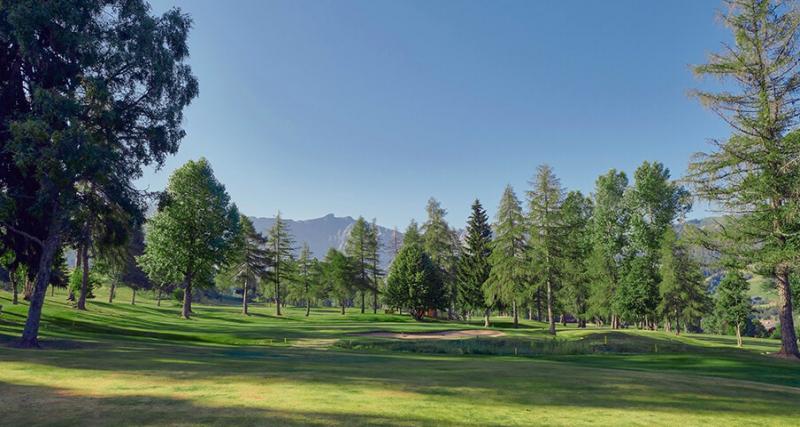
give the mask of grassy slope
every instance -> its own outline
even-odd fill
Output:
[[[236,307],[197,306],[195,320],[178,320],[178,308],[169,303],[160,309],[140,295],[137,306],[129,306],[125,293],[112,305],[93,300],[85,314],[67,307],[58,293],[46,305],[42,336],[50,339],[50,350],[32,352],[0,346],[0,404],[3,408],[2,425],[71,425],[76,423],[102,425],[260,425],[267,424],[374,425],[667,425],[793,425],[800,415],[800,365],[761,355],[776,348],[776,341],[746,340],[747,350],[736,350],[730,337],[696,335],[677,338],[660,333],[631,331],[609,335],[611,340],[641,351],[635,354],[549,355],[522,357],[485,355],[425,354],[372,346],[376,340],[359,337],[356,333],[378,329],[406,332],[464,328],[460,324],[441,322],[415,323],[402,316],[349,314],[343,317],[332,310],[316,311],[307,319],[300,310],[288,310],[288,315],[277,319],[269,308],[255,307],[253,316],[243,318]],[[1,294],[0,336],[18,335],[27,306],[11,306],[6,292]],[[526,322],[521,330],[504,329],[510,336],[489,343],[533,343],[548,341],[541,324]],[[569,328],[559,334],[564,343],[598,338],[608,330],[577,330]],[[457,342],[437,343],[446,354],[469,343]],[[338,340],[357,349],[350,351],[331,345]]]

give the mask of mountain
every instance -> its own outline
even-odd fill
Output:
[[[298,220],[284,219],[290,232],[294,238],[298,252],[304,241],[308,243],[314,257],[322,259],[330,248],[335,248],[339,250],[344,250],[346,240],[355,221],[351,216],[338,217],[331,214],[320,218],[305,220]],[[381,245],[380,256],[381,268],[386,269],[394,257],[394,245],[393,230],[378,225],[379,240]],[[250,217],[256,230],[266,236],[268,229],[274,224],[274,218]],[[397,232],[398,245],[402,243],[403,233]]]

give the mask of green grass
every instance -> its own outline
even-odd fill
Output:
[[[63,293],[47,300],[42,326],[45,350],[23,350],[0,345],[0,424],[7,425],[588,425],[795,425],[800,416],[800,364],[765,356],[778,348],[775,340],[745,339],[745,350],[736,349],[733,337],[705,335],[670,335],[650,331],[560,328],[557,340],[549,337],[541,323],[525,321],[520,329],[512,329],[508,319],[494,319],[505,337],[442,341],[406,341],[360,336],[368,331],[420,332],[479,327],[455,322],[415,322],[404,316],[349,313],[342,317],[336,309],[317,309],[307,319],[302,309],[289,309],[284,317],[273,317],[274,308],[255,305],[251,316],[243,317],[236,306],[197,305],[193,320],[178,319],[179,308],[171,301],[158,308],[146,294],[137,297],[137,306],[131,306],[125,289],[112,306],[104,301],[102,290],[84,313],[65,305]],[[0,292],[0,336],[7,342],[20,333],[27,305],[11,306],[6,292]]]

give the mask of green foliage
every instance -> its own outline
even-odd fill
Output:
[[[704,315],[710,311],[711,303],[705,287],[705,282],[699,264],[693,259],[689,249],[684,243],[679,240],[675,231],[670,228],[666,231],[661,243],[660,266],[660,276],[661,280],[659,286],[660,302],[658,306],[658,312],[664,317],[666,322],[677,321],[676,331],[680,333],[680,325],[695,323]]]
[[[733,270],[729,270],[717,286],[715,300],[715,314],[720,321],[725,324],[732,327],[746,324],[748,319],[753,311],[750,299],[748,295],[749,284],[740,272]]]
[[[291,281],[295,272],[294,267],[294,239],[289,230],[286,224],[278,213],[272,226],[268,231],[267,240],[267,245],[271,262],[270,262],[272,269],[268,277],[268,282],[273,285],[273,296],[276,302],[276,314],[281,316],[281,309],[282,299],[286,291],[286,288],[281,288],[281,284]]]
[[[567,195],[561,208],[561,219],[563,226],[563,238],[561,275],[562,281],[561,295],[566,309],[578,318],[579,324],[584,325],[589,309],[588,304],[591,279],[589,268],[590,255],[592,251],[592,236],[590,227],[592,216],[592,201],[578,191],[571,191]]]
[[[374,289],[370,279],[370,269],[372,264],[370,258],[372,255],[370,248],[371,233],[369,225],[363,217],[359,217],[353,225],[348,236],[345,247],[345,253],[350,259],[355,270],[355,285],[361,293],[361,308],[362,314],[365,310],[365,295],[368,290]]]
[[[70,272],[68,285],[68,289],[71,293],[78,294],[80,291],[82,286],[83,270],[80,268],[75,268]],[[89,272],[87,287],[86,299],[91,299],[95,298],[94,291],[97,288],[103,283],[102,276],[93,269]]]
[[[446,297],[452,310],[454,307],[457,296],[455,277],[459,246],[458,238],[455,231],[451,229],[445,219],[446,211],[435,198],[430,198],[426,207],[427,219],[422,228],[422,235],[423,249],[437,268],[445,287]]]
[[[500,201],[494,225],[494,238],[491,245],[491,254],[488,261],[491,266],[490,274],[483,287],[486,306],[495,307],[499,304],[511,305],[522,301],[527,290],[527,285],[530,280],[530,270],[527,255],[527,245],[525,231],[525,221],[520,203],[515,194],[510,184],[505,189]]]
[[[347,256],[334,248],[330,248],[324,259],[323,267],[323,275],[329,295],[337,300],[341,308],[341,313],[345,315],[345,309],[353,297],[355,290],[356,272],[352,262]]]
[[[428,310],[445,308],[447,305],[446,292],[441,276],[441,272],[419,245],[412,244],[403,246],[391,266],[387,278],[387,286],[385,298],[386,304],[394,308],[406,308],[416,320],[421,320]]]
[[[468,220],[465,240],[457,266],[458,307],[464,311],[477,310],[482,311],[486,309],[486,302],[483,292],[483,286],[489,276],[491,269],[489,259],[491,252],[492,231],[488,221],[488,217],[479,200],[476,199],[472,205],[472,212]]]

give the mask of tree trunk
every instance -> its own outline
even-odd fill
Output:
[[[378,294],[376,289],[373,293],[373,314],[377,314],[378,308]]]
[[[136,288],[133,288],[132,291],[132,296],[131,305],[135,305],[136,295]]]
[[[519,322],[517,306],[516,300],[512,302],[512,306],[513,324],[514,328],[518,328],[519,326]]]
[[[278,278],[276,278],[276,297],[275,295],[276,303],[276,314],[277,316],[281,316],[281,308],[280,287],[280,282]]]
[[[243,289],[242,310],[242,314],[244,315],[248,315],[248,291],[249,287],[247,283],[247,281],[246,280]]]
[[[40,256],[39,267],[35,280],[35,284],[31,298],[26,323],[21,338],[20,347],[26,348],[39,347],[38,336],[42,309],[45,297],[45,292],[50,280],[53,260],[60,244],[61,238],[60,225],[57,221],[59,213],[55,208],[53,214],[54,219],[46,239],[43,243],[42,252]]]
[[[365,291],[361,291],[361,314],[364,314],[365,312],[365,296],[366,292]]]
[[[776,279],[779,297],[779,317],[781,332],[781,348],[777,354],[781,356],[799,358],[800,354],[798,351],[797,339],[794,324],[793,317],[792,298],[791,287],[788,268],[780,265],[776,270]]]
[[[344,315],[345,315],[345,305],[343,301],[341,304],[341,314]]]
[[[18,285],[15,275],[16,277],[16,270],[14,271],[9,271],[9,277],[12,287],[12,304],[17,306],[18,302]]]
[[[306,312],[305,316],[308,317],[309,317],[311,310],[311,299],[309,298],[307,298],[306,305]]]
[[[540,322],[542,321],[542,316],[541,295],[541,288],[537,286],[536,295],[536,309],[537,311],[536,320]]]
[[[743,346],[743,342],[741,334],[741,324],[737,322],[736,327],[737,347],[741,348]]]
[[[23,299],[26,301],[31,301],[31,298],[34,290],[33,289],[33,284],[26,275],[24,283],[25,283],[23,291]]]
[[[191,278],[187,276],[185,279],[184,297],[183,301],[182,314],[182,318],[189,319],[191,315],[192,285]]]
[[[159,286],[157,298],[157,306],[160,307],[161,305],[162,294],[162,290]]]
[[[50,284],[52,285],[50,285],[51,293],[51,297],[54,296],[55,285]]]
[[[484,313],[484,327],[489,327],[490,325],[490,318],[491,310],[487,308]]]
[[[88,290],[89,276],[88,253],[88,242],[84,242],[80,249],[83,253],[82,260],[82,276],[81,287],[78,301],[77,305],[77,309],[82,310],[86,310],[86,301]]]
[[[552,287],[550,282],[548,279],[547,286],[547,312],[549,327],[549,332],[552,336],[556,334],[554,314],[553,311],[553,300]]]
[[[108,301],[110,304],[113,303],[114,293],[115,293],[116,281],[114,280],[111,281],[111,286],[109,294],[109,299]]]
[[[566,327],[567,324],[566,315],[565,313],[562,313],[560,317],[561,319],[562,326]]]

